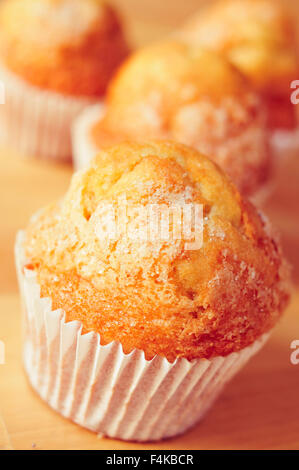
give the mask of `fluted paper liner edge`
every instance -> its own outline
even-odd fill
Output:
[[[23,247],[24,232],[18,232],[15,250],[17,271],[24,310],[24,360],[25,368],[32,386],[47,403],[56,411],[89,430],[117,439],[139,441],[154,441],[178,435],[190,428],[202,418],[218,396],[224,386],[255,353],[260,349],[268,338],[269,334],[265,334],[253,344],[236,353],[211,359],[201,359],[190,361],[181,357],[171,364],[166,358],[158,356],[149,361],[145,359],[144,353],[137,349],[128,354],[124,354],[120,343],[116,341],[104,346],[100,345],[100,336],[96,333],[81,334],[82,330],[81,324],[76,321],[66,323],[63,310],[51,310],[51,298],[40,298],[40,289],[34,272],[23,268],[26,263]]]
[[[98,104],[87,107],[74,121],[71,131],[72,148],[74,167],[76,171],[88,167],[92,159],[99,151],[95,143],[93,143],[91,135],[91,128],[105,115],[106,107],[102,104]]]
[[[262,208],[275,192],[281,176],[281,172],[284,166],[287,166],[293,158],[297,158],[299,151],[299,129],[293,130],[279,130],[273,131],[270,135],[270,147],[272,158],[272,163],[271,174],[268,181],[250,198],[255,205]]]
[[[0,115],[1,137],[2,142],[24,156],[44,158],[59,161],[69,161],[71,157],[71,126],[76,117],[88,106],[95,103],[96,99],[85,97],[74,97],[35,87],[8,70],[4,65],[0,63],[0,80],[4,84],[5,96],[5,103],[0,106]]]

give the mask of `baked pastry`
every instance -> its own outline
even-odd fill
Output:
[[[279,318],[289,299],[289,272],[278,241],[273,237],[268,221],[243,199],[234,186],[210,160],[190,148],[175,143],[154,141],[149,143],[123,143],[100,153],[89,168],[74,175],[69,191],[59,204],[52,205],[37,214],[17,243],[17,263],[21,287],[26,306],[25,362],[28,375],[34,387],[55,409],[86,427],[113,437],[137,440],[154,440],[180,433],[195,423],[210,405],[224,384],[261,345]],[[169,232],[155,231],[149,215],[157,212],[157,208],[165,209],[169,217],[161,219],[157,226],[168,220]],[[201,219],[192,210],[177,230],[178,222],[188,212],[177,212],[178,208],[201,208]],[[111,222],[116,214],[118,222],[116,231]]]
[[[69,159],[71,155],[69,129],[72,121],[85,106],[101,99],[105,93],[108,82],[115,70],[128,53],[128,48],[119,19],[114,9],[101,0],[4,0],[0,6],[0,79],[5,83],[7,104],[1,107],[1,122],[6,128],[6,141],[22,153],[61,159]]]
[[[268,146],[268,136],[263,106],[257,95],[252,91],[245,78],[225,60],[210,51],[172,41],[150,46],[134,54],[121,68],[109,87],[106,111],[96,124],[88,122],[85,126],[85,116],[79,118],[79,123],[74,130],[74,157],[78,168],[83,160],[86,164],[94,154],[95,147],[102,148],[128,138],[143,140],[149,138],[170,139],[189,145],[210,156],[228,173],[244,194],[251,195],[261,188],[269,177],[271,170],[271,158]],[[86,145],[91,146],[91,150],[86,149]]]
[[[209,48],[223,55],[228,59],[248,77],[256,90],[262,94],[268,106],[268,115],[269,125],[274,129],[294,129],[298,123],[296,108],[290,101],[290,83],[297,78],[299,69],[298,56],[294,23],[290,13],[285,8],[282,2],[270,0],[218,0],[195,16],[179,31],[179,37],[185,41],[194,45],[199,44]]]

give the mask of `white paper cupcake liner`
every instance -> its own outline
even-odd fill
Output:
[[[71,132],[73,160],[75,170],[79,170],[88,166],[93,158],[99,150],[92,140],[90,133],[92,128],[105,114],[105,107],[102,103],[87,107],[76,119],[73,124]]]
[[[254,354],[262,347],[270,334],[265,334],[253,344],[237,353],[233,353],[225,357],[216,357],[210,360],[201,359],[190,361],[180,358],[171,364],[166,358],[157,356],[148,362],[141,350],[135,350],[129,354],[124,354],[120,343],[115,341],[105,346],[100,345],[100,335],[95,333],[82,334],[81,324],[76,321],[66,323],[64,312],[60,310],[53,311],[51,307],[51,298],[40,298],[40,288],[36,280],[36,274],[32,271],[24,269],[25,263],[23,246],[24,232],[19,232],[16,244],[16,262],[21,294],[23,299],[25,327],[24,356],[25,368],[32,386],[47,403],[59,413],[86,428],[100,434],[124,440],[143,441],[154,441],[174,436],[182,433],[199,421],[217,398],[223,387]]]
[[[4,83],[5,97],[5,104],[0,105],[0,117],[1,137],[4,144],[10,147],[23,156],[31,156],[61,161],[71,161],[71,138],[70,131],[72,123],[85,107],[95,103],[95,99],[72,97],[41,89],[31,85],[18,76],[7,70],[4,66],[0,64],[0,82]]]
[[[291,157],[294,153],[298,156],[299,148],[299,128],[291,131],[278,130],[273,133],[270,140],[272,150],[279,161],[282,162]]]
[[[257,207],[263,207],[267,202],[275,191],[277,187],[283,167],[289,164],[292,158],[299,158],[299,129],[297,130],[290,131],[278,130],[272,133],[270,137],[270,147],[272,158],[272,168],[270,177],[268,182],[263,185],[250,199]]]

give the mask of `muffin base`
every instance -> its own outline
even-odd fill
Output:
[[[31,85],[7,69],[4,65],[0,63],[0,81],[4,84],[5,94],[5,104],[0,106],[0,117],[1,137],[3,144],[12,148],[22,156],[34,156],[51,160],[66,161],[71,161],[71,141],[70,132],[71,124],[84,108],[95,102],[95,100],[88,98],[72,97],[41,89]]]
[[[87,107],[75,120],[71,130],[73,161],[75,170],[79,170],[87,167],[90,163],[92,159],[97,153],[99,150],[92,140],[90,133],[92,128],[97,122],[101,120],[105,113],[105,107],[102,103]]]
[[[35,272],[22,268],[26,263],[23,247],[24,233],[20,232],[17,237],[15,252],[18,277],[23,304],[24,318],[24,364],[30,382],[39,395],[56,411],[80,425],[99,434],[118,439],[134,441],[155,441],[181,434],[196,424],[205,414],[219,395],[225,385],[255,353],[259,351],[269,337],[269,333],[265,334],[251,345],[238,352],[233,353],[225,357],[218,356],[211,359],[200,359],[189,361],[181,357],[171,364],[165,357],[157,356],[150,360],[145,359],[144,352],[136,349],[129,354],[124,354],[121,344],[116,341],[104,346],[100,342],[100,335],[93,332],[82,335],[82,325],[76,321],[66,323],[63,310],[52,310],[50,298],[41,298]]]

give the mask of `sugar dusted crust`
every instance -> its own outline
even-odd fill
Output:
[[[0,13],[0,53],[1,61],[13,72],[35,86],[69,95],[84,96],[99,96],[103,95],[110,79],[116,68],[128,53],[128,48],[119,19],[114,9],[101,0],[5,0],[1,2]]]
[[[188,147],[176,143],[154,141],[150,143],[125,143],[100,153],[89,168],[74,175],[69,191],[59,205],[48,207],[31,222],[26,233],[26,254],[31,264],[26,266],[37,271],[42,296],[52,298],[53,308],[64,308],[67,321],[78,320],[82,322],[85,332],[94,331],[100,333],[103,344],[116,340],[121,342],[126,353],[136,348],[144,349],[147,359],[159,354],[173,361],[176,357],[195,358],[208,358],[240,350],[250,344],[274,326],[288,301],[289,293],[288,285],[289,273],[278,242],[272,234],[266,219],[257,212],[252,205],[244,200],[232,184],[212,162]],[[115,241],[97,237],[97,227],[106,224],[105,204],[114,204],[125,196],[128,205],[164,204],[168,207],[175,203],[202,204],[204,209],[203,247],[190,251],[186,247],[185,240],[136,241],[120,235]],[[143,221],[135,217],[129,217],[128,228],[133,230]]]
[[[265,109],[257,96],[251,89],[243,76],[225,60],[213,53],[198,47],[194,47],[171,41],[150,46],[136,53],[123,65],[110,86],[108,94],[106,116],[91,131],[91,137],[100,149],[126,139],[142,140],[150,138],[171,139],[192,146],[209,156],[226,171],[244,194],[253,194],[267,179],[271,172],[271,162],[268,141]]]
[[[223,55],[248,77],[257,91],[263,95],[268,107],[269,124],[274,128],[293,128],[298,124],[294,106],[290,103],[290,84],[298,74],[299,65],[295,31],[295,26],[290,13],[282,2],[270,0],[218,0],[194,16],[178,33],[179,38],[188,43],[201,45]]]

